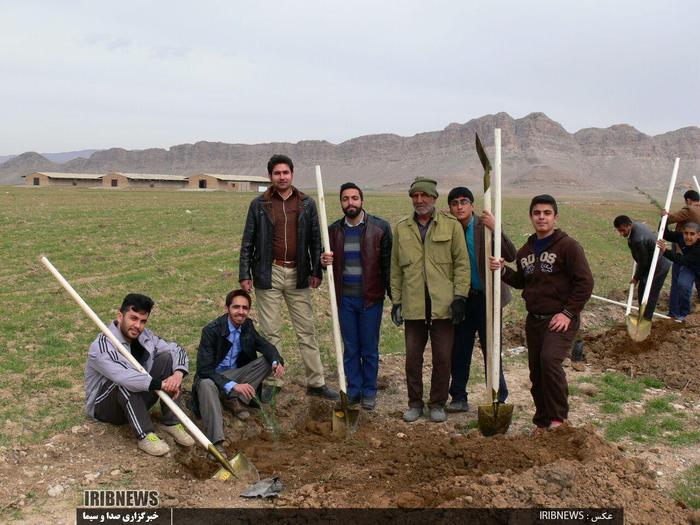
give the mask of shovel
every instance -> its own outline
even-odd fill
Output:
[[[626,316],[627,331],[631,339],[636,342],[640,342],[646,339],[650,334],[652,322],[651,319],[645,319],[644,316],[650,293],[654,274],[660,253],[658,246],[656,246],[653,255],[641,303],[639,309],[637,317],[630,315]],[[664,209],[667,211],[670,207],[679,166],[679,158],[676,158],[666,198]],[[668,217],[665,213],[661,219],[657,236],[657,240],[662,239]]]
[[[489,436],[506,433],[511,423],[513,412],[513,405],[498,402],[498,389],[500,369],[501,325],[501,282],[500,275],[494,279],[493,274],[488,268],[488,257],[491,253],[491,235],[486,234],[485,239],[486,243],[485,258],[487,282],[486,292],[487,304],[487,382],[486,403],[478,406],[478,427],[483,436]],[[501,238],[502,234],[501,217],[501,129],[495,128],[495,165],[494,192],[495,230],[493,234],[493,254],[495,258],[500,260],[501,254]],[[490,177],[487,177],[487,164],[490,169],[490,165],[477,135],[477,149],[480,159],[486,159],[484,182],[485,189],[484,198],[484,209],[490,211],[491,200],[490,189]]]
[[[221,454],[211,442],[170,397],[167,393],[160,390],[156,392],[162,402],[170,408],[178,419],[204,448],[215,457],[222,466],[213,476],[212,479],[227,480],[233,477],[250,482],[257,482],[260,478],[257,470],[241,451],[239,452],[229,461]],[[110,341],[123,357],[128,360],[135,369],[142,373],[148,374],[141,365],[114,335],[46,257],[41,257],[41,262],[53,275],[56,279]]]
[[[342,341],[341,337],[333,270],[332,264],[326,268],[333,330],[333,337],[339,381],[340,397],[340,406],[333,409],[332,422],[332,431],[335,436],[346,436],[354,432],[357,428],[359,416],[359,408],[349,406],[346,385],[346,378],[344,370]],[[325,251],[330,251],[330,245],[324,193],[320,166],[315,165],[316,182],[319,204],[319,212],[322,240]]]

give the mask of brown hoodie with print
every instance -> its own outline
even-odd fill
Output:
[[[506,266],[502,279],[508,284],[517,289],[523,289],[522,295],[529,313],[540,315],[553,315],[561,312],[571,318],[579,315],[593,290],[593,277],[581,245],[562,230],[555,230],[550,237],[550,242],[538,256],[535,252],[536,235],[532,234],[518,252],[516,258],[517,272]]]

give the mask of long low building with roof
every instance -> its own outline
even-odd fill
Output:
[[[102,187],[119,188],[131,187],[134,188],[166,188],[181,189],[186,187],[188,181],[187,177],[178,175],[154,174],[126,173],[116,172],[110,172],[102,177]]]
[[[70,186],[93,187],[101,185],[103,174],[70,173],[52,172],[35,172],[31,174],[24,176],[26,185],[42,187],[47,186],[62,186],[66,187]]]
[[[202,173],[189,177],[188,189],[211,190],[221,190],[247,192],[251,191],[260,192],[264,192],[270,184],[269,177],[220,174]]]

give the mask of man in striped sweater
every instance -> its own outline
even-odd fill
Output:
[[[108,328],[122,344],[137,360],[148,374],[137,371],[119,352],[104,334],[100,334],[89,347],[85,373],[86,411],[88,416],[101,421],[119,425],[128,423],[138,440],[138,448],[151,455],[162,456],[170,450],[168,444],[157,436],[148,411],[158,401],[157,390],[166,391],[179,405],[183,377],[188,373],[188,355],[177,343],[164,341],[145,327],[154,303],[149,297],[139,294],[128,294],[124,299],[115,319]],[[179,445],[192,446],[194,441],[167,406],[162,403],[160,420],[163,430],[171,435]]]
[[[321,255],[322,267],[333,266],[341,330],[344,346],[344,365],[347,381],[347,392],[349,400],[354,403],[361,402],[364,410],[374,410],[376,403],[379,352],[378,348],[384,297],[390,294],[390,274],[392,239],[391,227],[385,220],[367,213],[363,208],[363,191],[355,184],[349,181],[340,187],[340,202],[344,217],[329,226],[330,251]]]

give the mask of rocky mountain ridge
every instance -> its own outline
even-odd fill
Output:
[[[403,190],[415,176],[432,176],[443,186],[457,184],[478,185],[483,174],[474,147],[474,133],[478,132],[489,154],[493,158],[493,128],[502,128],[504,184],[518,190],[529,191],[548,187],[581,191],[633,191],[634,186],[645,188],[663,188],[670,175],[675,157],[681,157],[680,181],[700,173],[700,127],[688,127],[654,136],[647,135],[626,124],[615,125],[608,128],[585,128],[572,134],[543,113],[532,113],[516,120],[505,112],[470,120],[463,124],[453,123],[438,131],[420,133],[410,137],[387,134],[359,136],[336,145],[323,140],[307,140],[296,143],[230,144],[215,142],[176,145],[168,149],[129,150],[114,148],[95,152],[88,158],[77,158],[62,164],[54,163],[35,153],[25,153],[0,165],[0,183],[13,184],[21,183],[21,176],[36,171],[51,171],[97,173],[112,171],[190,175],[202,172],[228,173],[244,175],[265,175],[265,163],[272,153],[290,154],[295,163],[296,185],[303,187],[313,186],[313,165],[321,164],[326,182],[332,187],[350,179],[368,188],[383,190]]]

